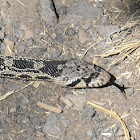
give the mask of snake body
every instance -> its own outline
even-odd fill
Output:
[[[111,74],[101,67],[94,64],[88,63],[84,61],[80,60],[75,60],[75,59],[64,61],[44,60],[40,60],[29,58],[16,56],[6,55],[0,55],[0,77],[6,78],[5,77],[21,79],[32,80],[51,80],[55,82],[57,84],[65,87],[80,88],[95,88],[104,87],[110,85],[114,85],[118,87],[122,91],[124,91],[124,88],[115,83],[115,77]]]

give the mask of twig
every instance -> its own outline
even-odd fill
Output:
[[[62,110],[55,107],[49,105],[41,102],[37,102],[37,106],[38,106],[47,110],[51,111],[55,113],[61,113],[62,111]]]

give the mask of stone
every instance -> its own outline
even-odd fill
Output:
[[[26,123],[25,124],[29,123],[29,118],[24,118],[22,121],[22,123]]]
[[[72,123],[68,120],[61,120],[62,123],[64,127],[67,127]]]
[[[53,50],[55,51],[51,51],[49,54],[49,58],[52,59],[56,59],[61,55],[62,51],[60,50]]]
[[[66,15],[67,11],[65,6],[62,6],[57,9],[59,10],[57,10],[59,15],[64,16]]]
[[[113,32],[118,30],[119,28],[119,26],[117,25],[95,25],[96,29],[99,30],[100,34],[104,37],[105,37],[112,34]]]
[[[135,88],[131,87],[127,89],[126,88],[127,93],[131,94],[130,95],[134,94],[134,89]]]
[[[118,132],[119,128],[120,127],[116,126],[113,128],[113,132],[115,133]]]
[[[0,12],[1,17],[6,18],[7,18],[7,14],[6,13],[2,8]]]
[[[78,34],[79,36],[79,40],[83,45],[87,40],[87,38],[84,31],[82,30],[80,30]]]
[[[65,40],[65,37],[62,35],[60,34],[56,36],[55,40],[60,43],[63,44]]]
[[[65,36],[71,36],[75,35],[76,32],[71,28],[69,28],[67,29],[65,34],[67,35]]]
[[[100,0],[96,0],[94,1],[96,5],[96,6],[100,8],[104,6],[102,2]]]
[[[33,38],[29,38],[29,40],[28,38],[26,43],[28,47],[29,47],[33,46],[34,42]]]
[[[6,9],[8,9],[10,6],[9,2],[5,1],[3,1],[3,7]]]
[[[83,30],[87,30],[87,29],[91,28],[92,24],[89,22],[87,23],[86,23],[82,26]]]
[[[11,113],[17,112],[16,111],[16,107],[12,107],[9,111]]]
[[[93,118],[93,117],[95,114],[95,110],[94,110],[91,108],[86,108],[81,111],[84,115],[89,117],[92,118]]]
[[[74,19],[77,22],[84,21],[88,19],[88,20],[93,21],[97,19],[98,17],[99,16],[103,14],[103,12],[102,8],[100,8],[93,6],[90,4],[85,0],[79,0],[79,1],[73,4],[68,10],[67,16],[66,16],[64,20],[70,23],[71,24],[72,24]]]
[[[69,99],[73,104],[73,106],[71,108],[74,110],[82,110],[86,104],[86,98],[84,96],[80,95],[77,95],[79,96],[72,94],[74,95],[67,94],[65,97]]]
[[[25,38],[28,39],[35,37],[33,35],[33,31],[29,29],[28,29],[26,30],[25,31]]]
[[[4,31],[0,31],[0,39],[4,39],[5,35]]]
[[[101,25],[102,24],[106,23],[109,19],[109,16],[107,15],[103,15],[100,20]]]
[[[54,9],[55,9],[54,4],[52,0],[40,0],[41,14],[41,18],[44,22],[45,21],[46,24],[52,25],[52,26],[57,24],[58,18],[57,20],[57,16]]]
[[[93,128],[89,128],[91,129],[87,130],[86,134],[90,137],[90,139],[96,138],[96,133],[94,129]]]
[[[42,131],[43,131],[44,134],[47,134],[55,136],[59,136],[61,134],[61,130],[59,126],[57,124],[57,118],[56,114],[51,113],[50,115],[49,113],[49,115],[44,126]]]

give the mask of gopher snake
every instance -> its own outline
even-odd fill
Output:
[[[98,88],[105,87],[110,85],[114,85],[120,89],[123,93],[125,88],[120,86],[119,85],[115,83],[115,77],[111,74],[102,68],[94,64],[91,64],[81,60],[72,60],[64,61],[44,60],[39,60],[30,58],[26,58],[17,56],[5,55],[0,55],[0,77],[6,78],[5,77],[21,79],[32,80],[49,80],[49,79],[62,86],[76,88]]]

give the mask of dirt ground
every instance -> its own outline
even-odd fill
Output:
[[[117,113],[126,125],[130,135],[131,140],[140,140],[140,60],[139,56],[140,52],[140,12],[139,10],[140,4],[139,0],[104,0],[100,1],[84,0],[57,0],[59,1],[54,0],[56,10],[59,16],[59,21],[57,22],[52,21],[50,26],[49,23],[53,15],[53,14],[49,17],[48,21],[44,21],[41,14],[45,14],[41,8],[40,0],[0,0],[0,48],[1,54],[5,53],[9,54],[13,53],[21,56],[46,59],[62,60],[66,60],[74,58],[79,59],[83,59],[89,62],[93,62],[106,69],[116,77],[116,82],[119,84],[131,88],[126,89],[126,100],[120,90],[114,86],[104,88],[92,89],[69,89],[60,87],[51,82],[44,81],[38,82],[19,80],[14,79],[0,78],[0,96],[2,96],[8,92],[17,91],[3,100],[0,101],[0,140],[71,140],[121,140],[126,139],[121,123],[115,118],[99,110],[99,109],[87,104],[88,101],[92,102],[97,105]],[[120,53],[116,53],[108,57],[103,57],[114,51],[115,46],[124,46],[131,47],[136,47],[131,53],[126,53],[132,49]],[[52,106],[64,110],[60,113],[54,113],[37,106],[37,102],[42,102]],[[60,99],[63,97],[72,103],[72,107]],[[92,7],[94,7],[94,11],[92,14]],[[122,57],[126,58],[119,61]]]

